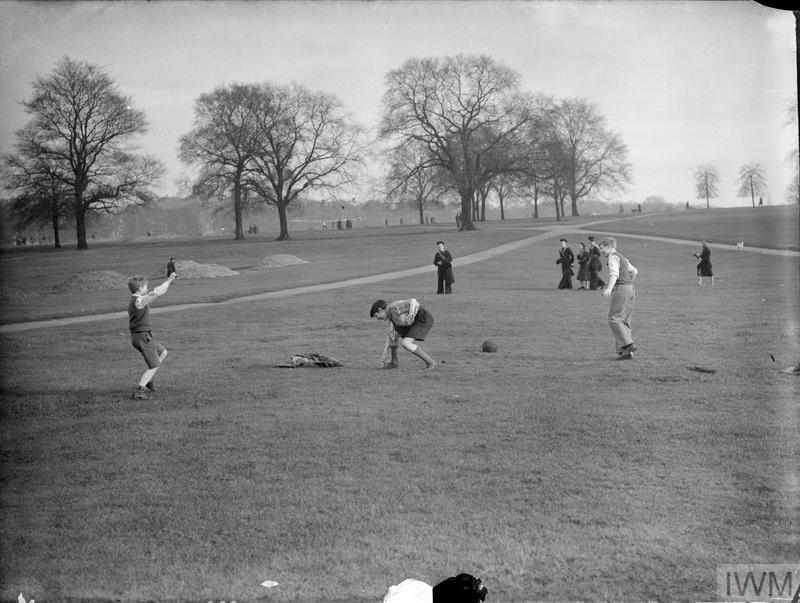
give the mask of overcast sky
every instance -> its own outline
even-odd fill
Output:
[[[786,106],[797,98],[795,17],[790,13],[747,1],[501,1],[497,0],[385,2],[178,1],[128,2],[0,2],[0,152],[13,151],[14,132],[30,119],[19,103],[30,96],[33,79],[49,74],[61,56],[103,65],[136,107],[145,110],[151,129],[141,142],[144,151],[158,156],[169,168],[160,192],[176,195],[178,177],[190,174],[177,158],[177,139],[193,127],[193,101],[201,94],[233,82],[301,83],[312,89],[335,93],[362,124],[373,129],[379,120],[385,75],[411,57],[485,53],[520,73],[523,89],[562,98],[582,97],[594,103],[627,145],[635,183],[618,200],[637,203],[652,195],[680,204],[695,198],[692,169],[701,164],[714,164],[722,181],[716,207],[749,204],[749,199],[737,198],[736,178],[742,164],[762,163],[770,186],[769,201],[782,204],[793,173],[786,157],[798,143],[797,125],[786,127]]]

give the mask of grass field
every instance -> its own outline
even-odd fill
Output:
[[[234,277],[177,281],[153,309],[154,332],[170,349],[152,401],[134,402],[128,397],[145,366],[129,343],[125,317],[0,333],[2,392],[1,438],[2,600],[95,599],[209,601],[380,602],[388,587],[410,577],[433,583],[464,570],[481,577],[489,590],[488,602],[580,601],[709,601],[716,600],[716,567],[728,563],[787,563],[800,561],[800,411],[797,377],[779,371],[800,361],[800,257],[756,253],[756,240],[778,249],[797,248],[797,208],[760,208],[773,219],[750,220],[753,210],[739,210],[736,235],[718,212],[694,211],[682,224],[675,213],[593,224],[592,219],[484,224],[472,234],[425,227],[300,234],[292,242],[207,240],[132,246],[106,246],[88,251],[6,250],[0,256],[3,327],[19,326],[25,321],[125,310],[127,290],[54,293],[67,277],[96,269],[159,275],[169,256],[243,269]],[[632,362],[616,362],[603,298],[594,292],[556,290],[558,229],[584,230],[566,235],[573,244],[587,232],[619,232],[619,248],[639,269],[634,334],[640,351]],[[418,297],[436,318],[425,349],[442,364],[433,372],[405,351],[397,372],[378,369],[385,328],[367,317],[372,300]],[[455,295],[435,296],[435,269],[380,281],[377,275],[431,264],[437,238],[444,238],[455,258]],[[643,234],[748,245],[744,252],[711,247],[716,286],[695,286],[693,247],[635,236]],[[345,366],[334,369],[282,369],[273,367],[301,350],[336,356]],[[235,297],[375,275],[356,285],[236,303]],[[290,253],[309,263],[256,272],[252,268],[261,256]],[[459,266],[459,259],[530,237],[511,251]],[[171,303],[230,301],[162,313]],[[499,344],[496,355],[479,351],[486,337]],[[259,585],[268,578],[280,584],[269,591]]]

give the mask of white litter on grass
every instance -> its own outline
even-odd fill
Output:
[[[288,254],[275,254],[266,256],[259,261],[257,267],[261,269],[270,268],[281,267],[289,265],[303,264],[308,262],[295,256]]]
[[[261,586],[265,588],[271,588],[275,587],[279,585],[279,583],[273,580],[267,580],[263,582],[262,581]]]

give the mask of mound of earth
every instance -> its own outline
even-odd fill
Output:
[[[290,254],[275,254],[264,257],[260,260],[256,268],[264,269],[299,264],[308,263],[308,262]]]
[[[62,283],[54,287],[54,292],[61,293],[74,294],[97,290],[106,290],[115,289],[127,290],[127,285],[128,277],[118,272],[104,270],[106,271],[93,271],[77,274],[71,277]]]
[[[212,264],[199,264],[190,260],[180,260],[176,262],[176,270],[179,278],[212,278],[238,275],[238,272],[222,265]]]

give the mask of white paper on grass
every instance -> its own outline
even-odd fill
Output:
[[[278,582],[271,580],[267,580],[263,582],[260,585],[266,588],[272,588],[278,586],[279,584]]]

